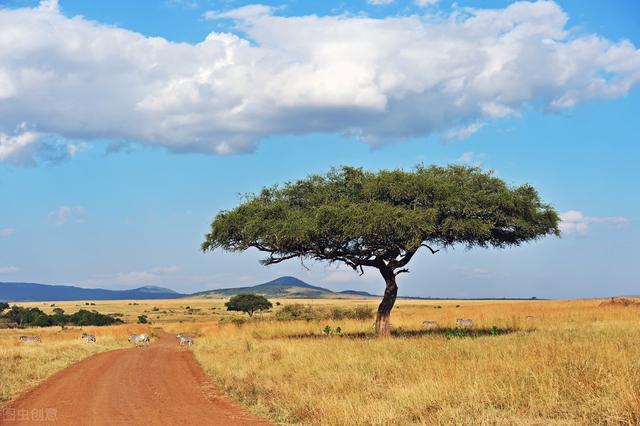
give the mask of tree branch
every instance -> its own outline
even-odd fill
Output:
[[[272,252],[269,257],[269,258],[265,259],[262,261],[264,265],[270,265],[279,263],[283,261],[291,259],[300,256],[299,254],[295,254],[279,257],[274,257]]]
[[[301,254],[299,257],[300,257],[300,262],[303,268],[305,268],[308,272],[309,270],[309,269],[304,263],[304,258]]]
[[[434,254],[440,251],[440,249],[435,250],[428,245],[426,244],[421,244],[421,246],[423,246],[427,248],[431,251],[432,254]]]

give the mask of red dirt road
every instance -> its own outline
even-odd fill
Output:
[[[178,346],[174,337],[161,331],[158,341],[146,347],[119,350],[98,354],[82,361],[52,376],[37,387],[26,393],[4,409],[0,421],[1,425],[44,424],[69,425],[244,425],[271,425],[271,423],[256,416],[231,401],[212,385],[189,350]]]

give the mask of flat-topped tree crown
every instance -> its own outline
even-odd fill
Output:
[[[301,180],[263,189],[259,194],[247,196],[244,202],[232,210],[220,212],[215,218],[202,246],[205,251],[220,248],[231,251],[242,251],[252,247],[269,254],[262,262],[267,265],[298,257],[333,262],[342,262],[362,272],[365,266],[379,269],[386,282],[385,295],[378,311],[376,329],[381,336],[389,333],[389,315],[397,294],[396,275],[408,271],[405,267],[420,247],[427,247],[433,254],[443,247],[462,244],[468,247],[502,247],[513,246],[551,234],[559,235],[558,214],[551,206],[543,202],[535,189],[529,185],[514,187],[480,168],[452,165],[447,167],[419,166],[410,171],[397,170],[373,172],[351,167],[340,167],[322,175],[313,175]]]

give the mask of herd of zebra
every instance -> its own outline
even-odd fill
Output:
[[[35,335],[29,336],[23,335],[19,337],[20,342],[28,344],[38,343],[42,343],[42,339],[40,335]],[[88,343],[96,343],[97,341],[95,335],[84,333],[81,334],[81,339]]]
[[[130,334],[128,337],[128,341],[137,345],[135,346],[149,344],[150,342],[150,336],[147,334]],[[43,342],[41,336],[37,335],[28,336],[24,335],[19,337],[20,342],[28,344],[39,343]],[[190,337],[182,334],[177,334],[176,337],[180,345],[192,345],[194,340]],[[91,334],[83,333],[82,332],[81,339],[88,343],[96,343],[97,341],[96,336]]]
[[[460,319],[456,319],[456,325],[460,326],[461,327],[472,327],[473,325],[473,320],[471,319],[462,319],[458,318]],[[438,325],[437,321],[424,321],[422,324],[423,327],[429,329],[436,328],[439,326]]]
[[[456,325],[462,327],[467,327],[469,328],[473,326],[473,319],[462,319],[458,318],[460,319],[456,319]],[[433,329],[439,327],[437,321],[422,321],[422,327],[428,329]],[[542,318],[538,316],[527,316],[525,319],[528,321],[540,320]]]

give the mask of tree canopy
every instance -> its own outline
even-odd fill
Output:
[[[233,311],[246,312],[251,318],[256,311],[268,310],[272,308],[272,304],[268,299],[261,295],[253,294],[239,294],[231,297],[229,301],[225,303],[228,311]]]
[[[434,166],[419,166],[412,170],[385,170],[374,172],[352,167],[335,168],[323,175],[315,175],[280,186],[265,187],[260,193],[247,195],[242,203],[232,210],[220,212],[214,219],[202,245],[204,251],[221,248],[232,252],[255,248],[268,254],[262,262],[268,265],[295,258],[344,263],[362,272],[365,266],[379,268],[388,286],[395,286],[395,275],[408,271],[405,267],[420,247],[426,247],[433,253],[444,247],[460,244],[468,247],[502,247],[513,246],[548,235],[559,235],[559,215],[550,205],[543,202],[538,193],[531,185],[511,186],[493,174],[476,167],[452,165],[446,167]]]

